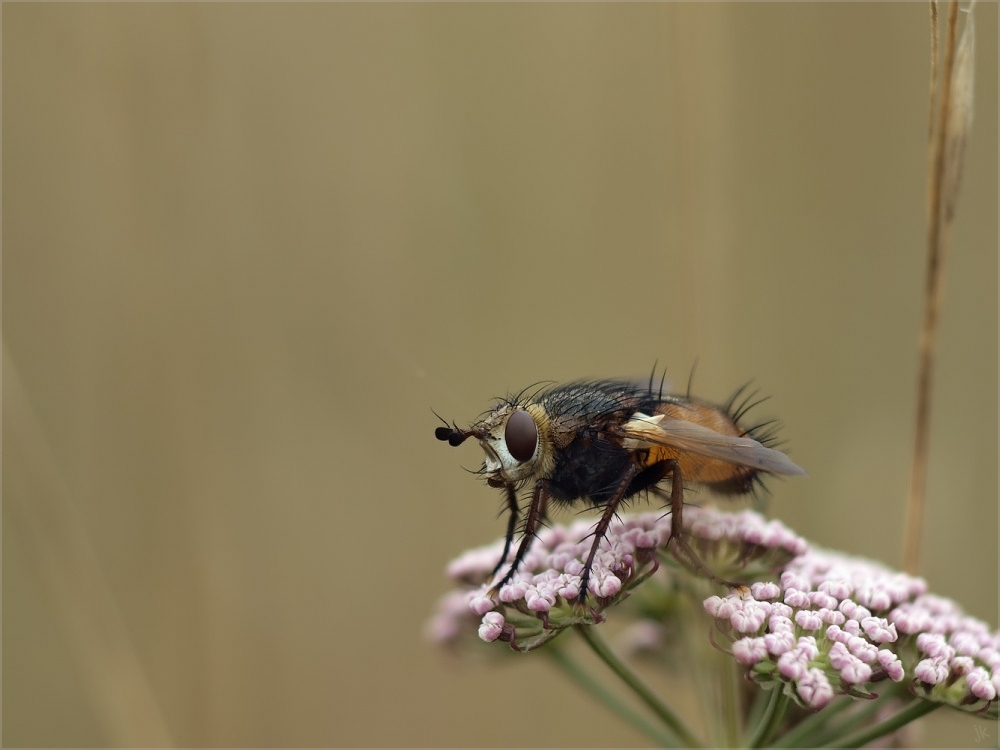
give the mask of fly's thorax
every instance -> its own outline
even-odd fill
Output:
[[[553,433],[552,422],[543,406],[537,403],[519,404],[503,403],[475,427],[483,433],[479,440],[485,454],[483,473],[491,485],[501,486],[547,477],[551,474],[554,464]]]

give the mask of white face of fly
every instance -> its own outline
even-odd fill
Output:
[[[536,475],[543,449],[543,442],[539,438],[539,430],[534,408],[516,408],[505,404],[489,415],[478,427],[484,434],[478,439],[485,453],[484,472],[488,480],[498,480],[506,484],[527,480]]]

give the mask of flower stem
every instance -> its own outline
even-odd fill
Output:
[[[747,712],[744,722],[744,738],[743,746],[747,745],[746,738],[749,732],[753,731],[763,719],[764,714],[768,707],[773,696],[771,692],[763,689],[758,689],[755,694],[753,701]]]
[[[860,705],[856,699],[849,699],[849,703],[857,709],[851,712],[839,723],[827,723],[817,728],[816,732],[809,737],[808,742],[817,746],[826,745],[836,742],[838,737],[843,737],[862,730],[857,728],[863,727],[881,710],[886,707],[888,701],[894,700],[894,691],[882,695],[879,699]]]
[[[693,747],[701,747],[702,743],[693,735],[680,718],[655,695],[610,649],[596,633],[593,626],[575,625],[576,630],[600,659],[627,685],[633,690],[636,694],[667,726],[678,737],[680,746]]]
[[[781,687],[776,687],[774,693],[769,704],[773,701],[773,706],[769,705],[765,710],[765,720],[760,723],[755,731],[754,743],[749,747],[760,747],[768,745],[770,740],[783,720],[791,702]]]
[[[780,701],[782,690],[781,686],[776,686],[772,690],[762,713],[754,725],[752,733],[747,737],[745,742],[744,747],[751,748],[759,747],[772,722],[774,714]]]
[[[726,745],[723,728],[718,720],[718,710],[713,710],[719,699],[719,676],[725,673],[726,666],[723,662],[733,660],[712,646],[702,637],[705,630],[704,613],[700,603],[709,595],[709,589],[704,586],[704,582],[685,576],[686,585],[682,589],[684,595],[677,599],[677,617],[683,640],[682,650],[685,656],[687,670],[691,676],[697,695],[697,704],[702,721],[708,732],[708,745],[718,747]]]
[[[600,701],[612,711],[662,747],[673,748],[680,746],[675,739],[664,733],[626,705],[616,696],[607,690],[566,653],[565,649],[554,644],[545,650],[556,665],[580,687]]]
[[[724,722],[726,741],[728,747],[738,747],[740,738],[740,718],[742,714],[740,707],[738,676],[737,672],[738,664],[735,660],[722,653],[715,653],[716,661],[722,661],[718,668],[720,674],[722,698],[722,715]]]
[[[845,710],[858,703],[851,698],[843,697],[828,707],[809,716],[803,720],[790,731],[773,744],[774,747],[800,747],[817,744],[811,735],[825,724]]]
[[[941,706],[943,704],[918,699],[888,719],[873,726],[857,732],[841,740],[829,743],[832,747],[858,748],[895,731]]]

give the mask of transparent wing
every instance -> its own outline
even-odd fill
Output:
[[[777,474],[790,475],[805,475],[805,471],[789,459],[784,453],[767,447],[752,438],[728,436],[693,422],[636,414],[624,426],[628,439],[639,444],[661,445],[704,456]]]

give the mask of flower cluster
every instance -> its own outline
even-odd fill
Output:
[[[954,602],[926,593],[926,582],[888,569],[876,563],[814,548],[791,562],[780,575],[780,582],[758,582],[745,591],[705,599],[704,608],[715,620],[717,631],[729,642],[733,656],[747,668],[749,677],[765,686],[780,683],[788,695],[810,710],[824,707],[836,694],[874,698],[874,684],[884,680],[907,682],[911,692],[925,699],[995,716],[1000,685],[1000,634],[976,619],[965,615]]]
[[[511,581],[495,591],[492,574],[503,551],[504,540],[467,552],[451,563],[447,572],[457,587],[442,599],[427,634],[441,644],[477,643],[485,653],[500,655],[537,648],[573,625],[593,651],[662,719],[665,733],[647,726],[646,733],[655,741],[684,745],[697,744],[682,718],[649,692],[593,628],[614,605],[620,617],[633,619],[618,649],[674,666],[687,660],[691,677],[705,695],[731,684],[732,674],[689,645],[709,629],[713,645],[730,655],[765,692],[730,693],[732,715],[743,714],[747,747],[785,737],[789,746],[861,745],[887,735],[938,706],[946,705],[996,719],[1000,702],[1000,633],[962,612],[954,602],[928,593],[925,581],[865,560],[811,547],[782,524],[749,511],[729,514],[706,508],[685,508],[685,545],[671,544],[671,515],[624,515],[612,522],[595,558],[585,607],[577,603],[584,563],[591,550],[593,523],[586,521],[543,529]],[[746,582],[725,595],[707,596],[720,579]],[[567,673],[592,692],[594,683],[573,666]],[[838,695],[873,700],[864,707],[844,699],[822,712]],[[609,705],[634,722],[633,714],[609,701]],[[683,653],[666,653],[679,643],[689,644]],[[805,710],[786,711],[792,701]],[[558,661],[565,666],[566,652],[560,649]]]
[[[495,594],[491,595],[489,577],[503,551],[503,540],[465,553],[449,565],[448,577],[467,588],[445,596],[427,631],[432,639],[445,643],[455,641],[468,632],[470,617],[478,618],[478,635],[484,642],[503,641],[518,651],[534,649],[572,625],[597,623],[603,619],[602,611],[626,598],[636,586],[657,571],[661,561],[675,562],[665,551],[671,532],[670,514],[647,513],[614,520],[596,556],[589,583],[588,607],[576,605],[584,563],[591,549],[593,521],[542,529],[516,575]],[[691,547],[716,574],[746,580],[776,572],[807,548],[806,543],[779,522],[767,520],[751,511],[731,515],[706,508],[685,508],[686,537]]]

